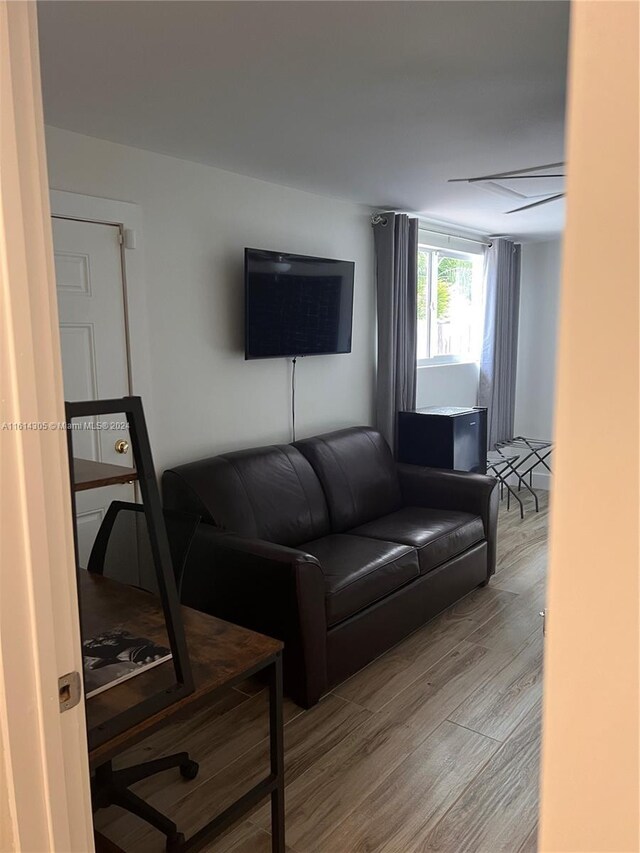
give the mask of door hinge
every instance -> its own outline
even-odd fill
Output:
[[[123,240],[125,249],[133,250],[137,248],[137,237],[135,229],[125,228],[123,234]]]
[[[59,699],[60,713],[66,711],[76,706],[80,700],[82,691],[81,689],[82,685],[80,675],[78,671],[73,671],[58,678]]]

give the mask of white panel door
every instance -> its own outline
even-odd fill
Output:
[[[65,399],[69,401],[116,398],[129,395],[128,365],[120,231],[118,226],[52,217]],[[84,430],[73,432],[74,456],[131,467],[133,460],[131,449],[125,454],[116,451],[118,439],[130,441],[128,430],[118,428],[98,429],[90,427],[126,421],[125,415],[109,415],[86,420]],[[76,505],[80,564],[86,567],[93,541],[111,500],[135,501],[133,485],[124,484],[76,493]]]

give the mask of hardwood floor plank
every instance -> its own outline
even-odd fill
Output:
[[[201,853],[230,853],[237,850],[238,846],[244,844],[247,839],[255,838],[256,828],[250,821],[246,820],[241,822],[230,828],[217,839],[204,847]]]
[[[532,635],[525,646],[511,662],[469,695],[465,701],[450,715],[449,719],[477,732],[503,742],[530,710],[540,702],[542,695],[542,662],[543,654],[542,631]]]
[[[541,553],[539,547],[533,543],[522,548],[527,552],[522,554],[520,560],[499,571],[492,580],[492,584],[495,589],[506,590],[518,594],[526,593],[535,587],[544,583],[547,561],[546,549]]]
[[[233,689],[237,690],[246,695],[252,696],[266,689],[266,686],[263,679],[259,678],[257,675],[244,680]]]
[[[247,828],[240,837],[235,839],[227,836],[222,837],[206,847],[202,848],[202,853],[271,853],[272,847],[271,834],[248,822],[242,826]],[[290,846],[286,845],[285,849],[286,853],[296,853]]]
[[[518,523],[513,516],[502,509],[499,516],[498,535],[498,549],[497,570],[492,582],[492,586],[521,594],[544,581],[547,559],[548,519],[548,497],[542,490],[539,494],[540,500],[540,513],[529,509],[524,520]]]
[[[336,824],[358,809],[363,800],[407,757],[412,754],[424,738],[421,734],[407,726],[375,714],[333,750],[320,758],[312,768],[287,787],[285,802],[287,837],[293,847],[306,853],[327,849],[326,840]]]
[[[542,632],[542,620],[539,614],[544,607],[544,587],[537,592],[525,595],[519,595],[503,609],[466,637],[468,641],[487,647],[517,654],[532,635],[537,632]]]
[[[193,732],[212,725],[230,711],[234,710],[247,701],[248,697],[232,689],[214,703],[183,719],[174,721],[153,734],[115,759],[114,766],[119,767],[124,767],[156,758],[174,750],[176,745]]]
[[[541,706],[538,702],[511,736],[497,751],[440,820],[423,838],[417,839],[406,849],[406,853],[425,853],[433,850],[448,853],[514,853],[529,839],[538,817],[538,776],[539,770]]]
[[[271,834],[247,820],[230,828],[219,837],[202,848],[202,853],[271,853]],[[126,849],[140,853],[150,852],[159,853],[165,849],[163,838],[159,833],[149,833],[144,839],[135,842],[135,846],[130,846]],[[296,853],[288,844],[285,849],[287,853]]]
[[[514,593],[488,587],[474,591],[389,651],[334,689],[336,694],[376,712],[456,647],[461,641],[494,615],[500,612],[517,598]]]
[[[462,641],[455,649],[443,658],[423,675],[384,706],[380,713],[390,720],[400,720],[426,736],[442,722],[475,690],[496,672],[502,669],[512,658],[508,654]]]
[[[269,741],[265,737],[261,742],[213,775],[199,777],[186,789],[182,780],[172,782],[147,798],[151,804],[169,814],[180,826],[187,836],[202,825],[205,819],[221,811],[269,773]],[[295,717],[285,728],[285,777],[289,785],[324,755],[372,716],[370,712],[331,694],[309,711]],[[138,851],[158,851],[157,834],[139,822],[123,839],[125,847]],[[262,813],[268,818],[268,807],[262,807]],[[268,820],[264,819],[264,828],[268,827]],[[253,814],[260,816],[260,810]]]
[[[233,714],[227,715],[209,727],[198,727],[191,729],[184,739],[184,747],[200,765],[199,779],[208,778],[221,770],[268,737],[269,730],[268,707],[268,694],[264,691],[246,700]],[[301,714],[302,710],[288,699],[283,704],[283,712],[285,725]],[[138,787],[135,791],[156,794],[160,788],[155,780],[149,780]],[[168,804],[173,800],[168,796],[161,799]],[[184,794],[185,788],[183,784],[179,788]],[[160,797],[154,797],[154,801],[159,801]]]
[[[445,721],[408,757],[401,763],[345,818],[318,845],[317,849],[323,853],[346,851],[351,853],[398,853],[437,822],[465,788],[470,778],[475,775],[499,747],[497,742]]]
[[[514,599],[514,594],[499,590],[490,585],[483,588],[477,588],[455,603],[446,611],[450,620],[468,619],[476,626],[480,625],[499,612]]]
[[[518,853],[538,853],[538,827],[536,824],[533,828],[523,843],[518,850]]]

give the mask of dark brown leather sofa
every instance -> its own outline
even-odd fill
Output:
[[[355,427],[286,445],[263,447],[213,457],[164,471],[163,490],[165,507],[198,513],[202,517],[180,584],[182,601],[193,607],[285,640],[285,690],[300,704],[309,708],[332,686],[340,682],[475,587],[486,583],[495,569],[496,533],[498,497],[495,480],[485,476],[396,464],[383,437],[368,427]]]

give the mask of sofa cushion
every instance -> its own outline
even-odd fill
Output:
[[[246,537],[262,539],[287,546],[295,546],[304,541],[320,537],[329,532],[329,517],[322,487],[311,466],[300,452],[290,445],[257,448],[225,454],[176,467],[164,472],[162,482],[165,507],[198,513],[204,521]]]
[[[399,509],[402,505],[400,488],[395,465],[389,446],[379,433],[369,427],[354,427],[299,441],[294,445],[309,461],[321,482],[328,503],[332,532],[339,533]]]
[[[485,538],[483,523],[479,516],[464,512],[416,507],[405,507],[393,513],[350,530],[350,534],[413,546],[418,550],[421,574],[428,572],[461,553]]]
[[[418,560],[415,548],[395,543],[342,534],[334,534],[300,545],[300,549],[316,557],[320,563],[325,580],[326,609],[328,626],[334,625],[374,603],[419,576]]]

